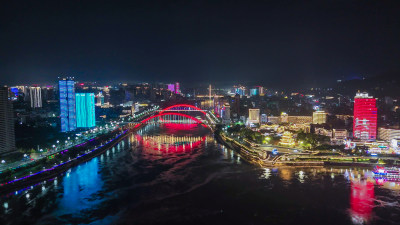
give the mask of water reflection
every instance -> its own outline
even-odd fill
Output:
[[[245,163],[240,163],[240,156],[235,152],[215,142],[207,129],[193,125],[180,127],[167,125],[151,125],[147,126],[98,157],[73,169],[56,179],[2,199],[0,203],[0,224],[5,224],[2,219],[18,225],[18,216],[31,220],[33,224],[64,224],[97,223],[102,219],[104,224],[174,224],[175,220],[185,219],[178,224],[215,224],[215,214],[223,221],[231,221],[243,224],[265,224],[269,221],[278,221],[282,224],[314,224],[319,221],[323,224],[342,224],[361,223],[388,224],[396,219],[396,213],[400,214],[398,204],[385,204],[386,215],[376,210],[379,206],[374,205],[378,200],[382,202],[399,202],[399,185],[392,183],[375,181],[370,170],[366,168],[307,168],[279,167],[261,168]],[[337,218],[341,221],[337,223],[330,218]],[[105,218],[116,217],[112,221]]]
[[[353,223],[358,224],[362,224],[366,223],[370,220],[372,211],[374,204],[374,184],[370,181],[351,181],[351,189],[350,200],[351,210],[350,210]]]
[[[63,181],[63,195],[60,201],[59,209],[60,213],[65,214],[71,213],[78,212],[86,208],[89,208],[98,203],[93,195],[97,192],[102,189],[103,182],[98,172],[99,169],[98,164],[98,158],[96,158],[90,161],[89,161],[83,165],[69,171],[66,174]]]

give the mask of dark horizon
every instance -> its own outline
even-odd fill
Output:
[[[253,3],[220,1],[184,2],[128,2],[59,2],[49,1],[21,2],[9,1],[3,4],[0,15],[0,83],[7,84],[30,83],[52,83],[59,76],[74,76],[83,81],[116,82],[166,82],[179,81],[183,83],[241,83],[252,82],[264,85],[311,87],[333,84],[336,80],[375,76],[390,71],[400,71],[398,60],[400,56],[400,29],[399,4],[395,1],[389,2],[340,1],[276,2]]]

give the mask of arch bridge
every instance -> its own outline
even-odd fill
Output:
[[[201,109],[195,106],[187,104],[177,104],[168,107],[161,110],[155,111],[158,112],[142,120],[135,123],[132,123],[130,127],[136,128],[144,124],[153,124],[157,123],[174,124],[199,124],[205,127],[209,127],[208,124],[214,124],[214,122],[207,111]],[[190,112],[200,112],[201,117],[199,116],[193,116]]]

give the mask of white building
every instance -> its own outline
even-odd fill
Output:
[[[378,138],[382,140],[389,141],[394,140],[392,139],[400,140],[400,129],[388,128],[387,128],[382,127],[378,128]]]
[[[30,97],[31,107],[34,108],[40,108],[42,107],[42,103],[41,88],[39,87],[30,87],[29,89],[30,93]]]

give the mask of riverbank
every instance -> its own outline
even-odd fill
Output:
[[[346,166],[369,167],[373,167],[379,165],[379,161],[375,162],[357,162],[357,160],[349,161],[343,157],[343,161],[338,160],[336,161],[331,161],[328,159],[323,159],[313,160],[314,156],[310,156],[310,158],[306,160],[301,160],[297,161],[293,160],[290,161],[286,160],[281,160],[281,157],[286,155],[274,156],[270,154],[262,152],[258,152],[251,148],[243,145],[232,139],[224,135],[219,131],[215,132],[215,137],[218,142],[235,151],[240,154],[243,159],[249,163],[257,165],[263,167],[272,167],[270,166],[278,167],[282,166],[287,167],[287,166],[300,167],[312,167],[335,166]],[[394,159],[393,162],[397,162]],[[388,163],[391,165],[393,163]]]
[[[48,169],[43,170],[36,173],[0,184],[0,193],[5,194],[3,193],[11,192],[15,190],[21,189],[28,186],[33,186],[41,182],[55,177],[71,168],[76,166],[93,158],[96,157],[115,145],[133,131],[129,129],[125,129],[119,134],[115,137],[103,144],[91,150],[87,150],[84,154],[78,156],[56,165]]]

